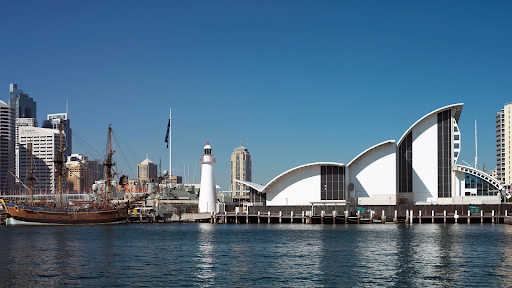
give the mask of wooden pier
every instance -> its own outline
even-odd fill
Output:
[[[273,213],[269,211],[265,213],[261,211],[257,211],[257,213],[237,212],[230,212],[212,213],[210,219],[210,223],[214,223],[225,224],[229,223],[236,224],[244,224],[255,223],[259,224],[284,223],[323,224],[392,224],[405,223],[409,224],[446,223],[465,223],[469,224],[478,223],[505,223],[505,219],[509,217],[506,209],[503,214],[493,210],[486,213],[482,210],[478,213],[473,213],[469,210],[464,212],[456,210],[450,213],[445,210],[440,212],[433,209],[426,213],[422,210],[417,211],[411,210],[406,210],[405,213],[401,213],[397,210],[391,215],[384,210],[378,211],[372,211],[362,214],[358,211],[356,215],[350,215],[347,210],[342,213],[334,211],[327,213],[323,210],[318,214],[311,214],[310,211],[303,211],[300,213],[284,213],[281,211]]]

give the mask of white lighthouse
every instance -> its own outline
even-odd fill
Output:
[[[199,197],[199,212],[217,212],[216,207],[217,199],[215,178],[213,166],[216,162],[216,158],[213,158],[212,149],[208,142],[204,148],[204,152],[203,156],[200,160],[201,166],[201,187]]]

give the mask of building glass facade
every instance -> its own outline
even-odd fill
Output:
[[[321,200],[345,200],[345,167],[335,166],[321,166]]]
[[[470,191],[466,191],[464,196],[493,196],[498,195],[499,191],[492,185],[488,182],[474,175],[467,173],[465,173],[465,188],[468,189],[475,189],[477,190]]]
[[[452,153],[452,138],[451,115],[451,110],[447,110],[437,114],[438,146],[438,198],[446,198],[451,197],[451,173],[452,163],[451,159]]]
[[[413,189],[412,180],[412,131],[407,134],[407,135],[403,141],[398,148],[398,165],[399,181],[398,186],[399,192],[412,192]]]

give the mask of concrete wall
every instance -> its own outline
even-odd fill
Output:
[[[432,198],[436,201],[438,194],[438,171],[437,154],[438,150],[437,143],[437,112],[420,121],[413,129],[412,132],[412,149],[413,183],[414,202],[423,201],[428,198]]]
[[[285,174],[282,176],[266,190],[267,196],[267,206],[303,205],[311,205],[311,202],[317,202],[321,201],[320,188],[320,180],[321,164],[318,165],[306,166]]]
[[[361,205],[388,205],[396,203],[396,143],[393,141],[376,146],[363,154],[349,164],[348,183],[354,183],[355,198],[357,196],[357,203]]]

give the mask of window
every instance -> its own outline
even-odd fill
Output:
[[[460,145],[459,143],[455,143],[454,145],[454,149],[459,149]]]
[[[321,183],[320,187],[321,191],[321,200],[344,200],[345,192],[345,167],[333,166],[321,166],[320,169],[321,179]]]
[[[399,156],[398,154],[399,180],[399,192],[412,192],[412,130],[405,138],[403,142],[399,146],[398,150]]]
[[[452,161],[451,154],[451,110],[447,110],[437,114],[438,146],[438,197],[440,198],[451,197],[451,167]],[[454,135],[454,140],[459,140],[459,135]]]
[[[460,140],[459,137],[459,135],[454,135],[454,140]]]

